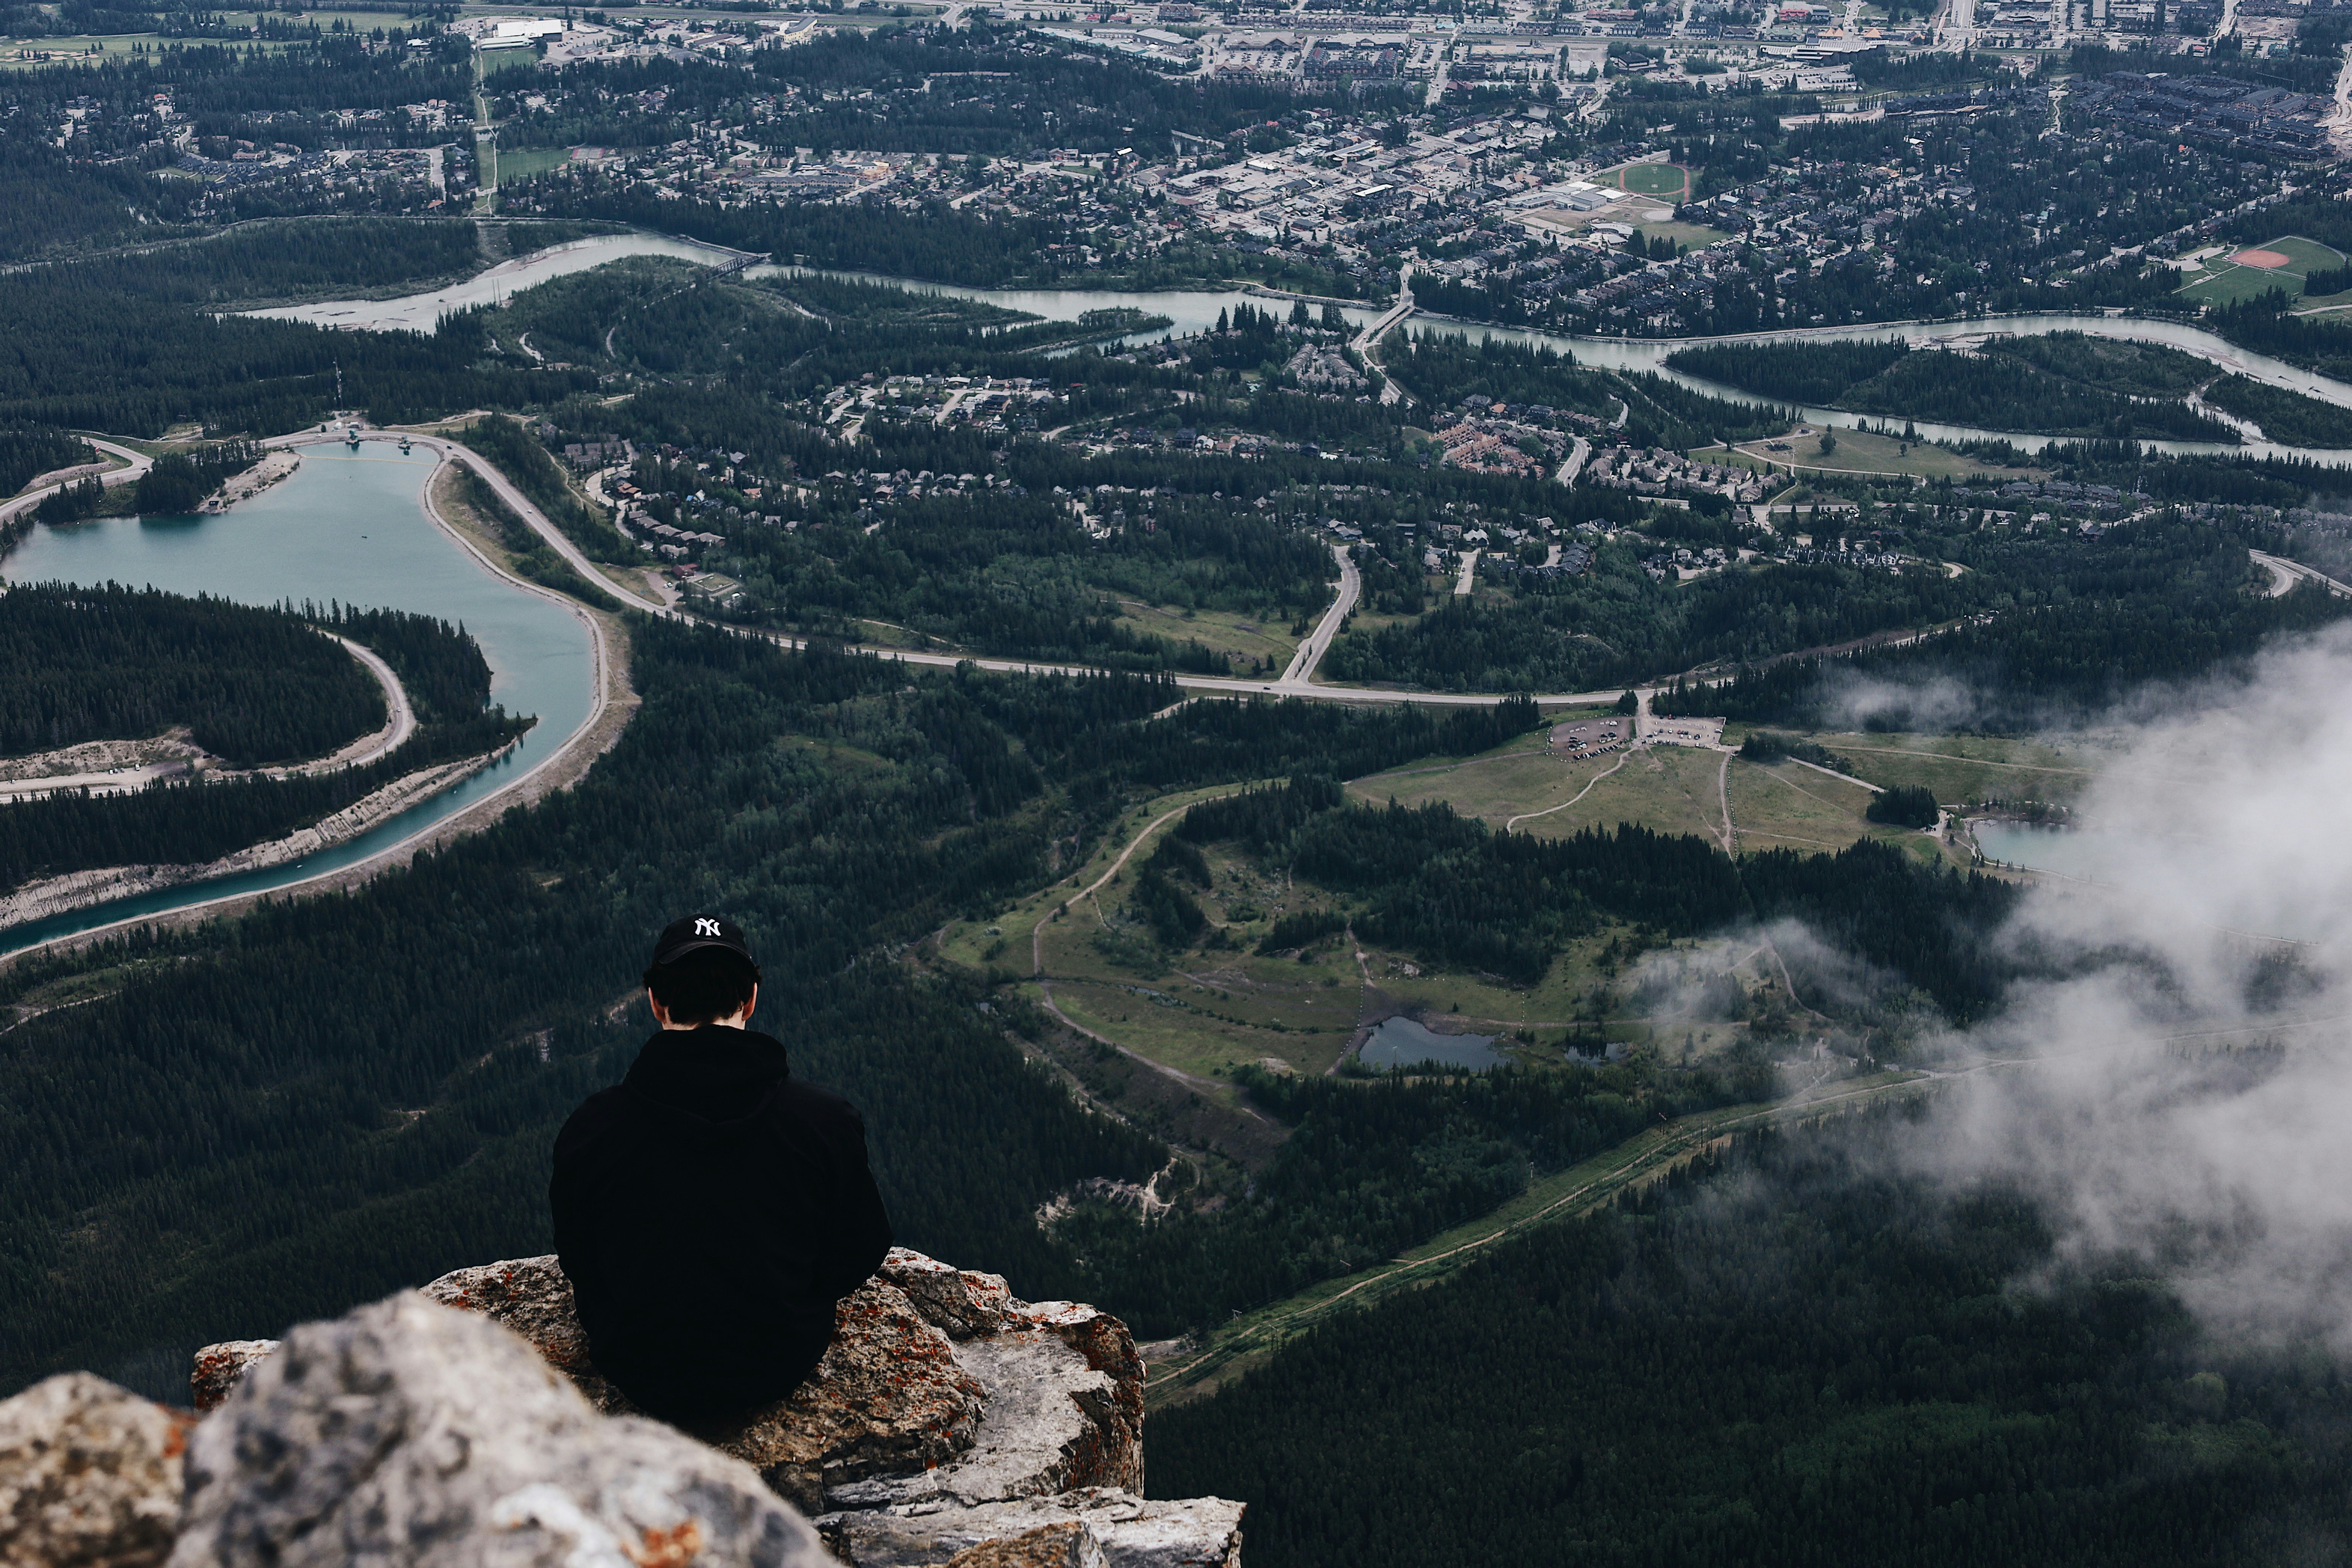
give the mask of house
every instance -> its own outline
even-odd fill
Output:
[[[723,610],[737,608],[747,601],[748,596],[740,583],[719,574],[700,573],[686,578],[680,584],[682,593],[710,607]]]

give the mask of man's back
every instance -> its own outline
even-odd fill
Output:
[[[845,1100],[790,1079],[783,1045],[764,1035],[716,1024],[656,1034],[620,1085],[590,1097],[568,1121],[557,1142],[551,1193],[557,1247],[599,1371],[649,1413],[682,1419],[782,1398],[812,1370],[830,1337],[835,1303],[873,1273],[890,1247],[889,1225],[868,1168],[861,1119]]]

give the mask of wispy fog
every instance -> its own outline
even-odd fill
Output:
[[[1947,1067],[1966,1076],[1944,1093],[1914,1156],[1920,1166],[1956,1180],[2012,1179],[2042,1195],[2074,1258],[2122,1253],[2147,1259],[2218,1330],[2235,1334],[2319,1334],[2352,1352],[2352,633],[2339,631],[2273,651],[2250,679],[2145,699],[2115,761],[2079,803],[2078,821],[2122,830],[2145,847],[2108,887],[2042,885],[2029,895],[2009,939],[2073,977],[2020,987],[1996,1019],[1940,1042]]]

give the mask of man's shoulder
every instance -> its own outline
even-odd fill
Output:
[[[775,1105],[789,1114],[826,1124],[862,1127],[862,1119],[851,1101],[840,1095],[801,1079],[788,1078],[778,1082]]]
[[[593,1093],[573,1110],[558,1134],[553,1155],[559,1162],[583,1150],[599,1136],[631,1115],[631,1097],[618,1085]]]

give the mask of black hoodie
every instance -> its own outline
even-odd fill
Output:
[[[557,1138],[550,1193],[556,1244],[597,1369],[643,1409],[665,1418],[693,1419],[772,1402],[790,1394],[817,1363],[832,1333],[835,1305],[877,1269],[892,1242],[888,1221],[868,1166],[862,1121],[847,1100],[790,1078],[784,1046],[767,1035],[711,1026],[655,1035],[618,1087],[593,1094],[574,1111]]]

